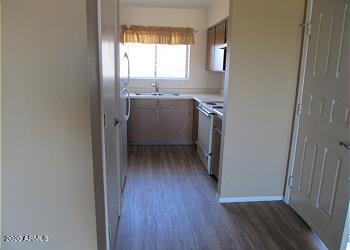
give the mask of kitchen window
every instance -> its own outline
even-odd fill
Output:
[[[128,43],[126,45],[130,61],[130,77],[133,79],[157,79],[180,80],[185,80],[189,79],[189,65],[190,45],[174,45],[152,44]]]

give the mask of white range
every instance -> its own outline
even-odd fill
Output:
[[[199,111],[198,130],[197,152],[200,159],[204,166],[207,170],[210,175],[214,175],[214,170],[212,166],[212,146],[213,130],[213,126],[214,116],[223,117],[223,102],[215,102],[209,101],[207,102],[202,102],[198,104],[197,110]]]

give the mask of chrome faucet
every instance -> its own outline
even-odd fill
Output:
[[[158,82],[154,82],[153,84],[152,82],[152,86],[154,89],[154,93],[159,93],[159,83]]]

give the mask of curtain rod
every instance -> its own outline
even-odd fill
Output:
[[[193,33],[195,34],[199,33],[199,31],[195,29],[193,29]],[[132,25],[128,25],[123,24],[120,26],[122,26],[126,25],[124,26],[128,27]],[[2,0],[0,0],[0,1],[1,1]]]

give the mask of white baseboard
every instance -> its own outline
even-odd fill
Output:
[[[281,201],[283,200],[283,196],[257,196],[253,197],[219,197],[219,203],[233,203],[246,202],[250,202],[269,201]]]

